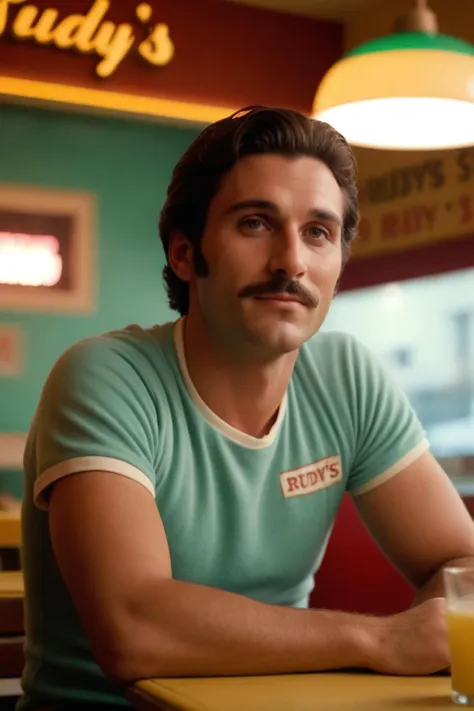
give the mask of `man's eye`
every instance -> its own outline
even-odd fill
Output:
[[[307,230],[308,233],[311,238],[314,238],[318,240],[323,239],[328,239],[329,237],[328,232],[325,230],[319,227],[315,226],[310,226]]]
[[[263,227],[265,227],[265,225],[262,220],[261,220],[257,218],[246,218],[241,224],[251,230],[257,230]]]

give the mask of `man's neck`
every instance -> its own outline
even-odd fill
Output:
[[[189,317],[184,320],[183,334],[184,350],[188,372],[192,382],[199,395],[208,407],[227,424],[244,433],[259,438],[265,436],[271,429],[277,418],[279,409],[287,389],[298,353],[290,353],[270,362],[263,363],[251,358],[246,359],[213,341],[206,329]]]

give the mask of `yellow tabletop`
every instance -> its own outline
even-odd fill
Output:
[[[449,709],[455,708],[450,698],[450,678],[446,676],[424,677],[391,677],[359,673],[325,673],[258,677],[200,678],[190,679],[154,679],[137,682],[128,692],[128,698],[135,707],[144,711],[425,711],[444,708]]]
[[[19,548],[21,545],[21,515],[20,511],[10,512],[0,512],[0,548]]]
[[[22,571],[2,571],[0,574],[0,598],[24,598],[24,584]]]

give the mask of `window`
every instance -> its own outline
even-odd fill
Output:
[[[351,333],[369,348],[388,370],[405,391],[427,431],[432,451],[455,481],[459,489],[469,493],[474,491],[474,268],[340,293],[335,299],[323,328]]]

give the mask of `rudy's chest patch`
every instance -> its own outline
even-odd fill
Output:
[[[339,454],[321,459],[309,464],[280,474],[280,481],[283,497],[286,498],[311,494],[319,490],[327,488],[341,481],[342,479],[342,463]]]

